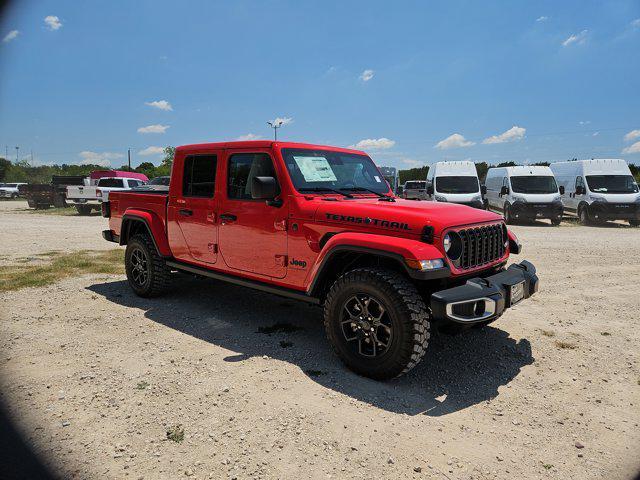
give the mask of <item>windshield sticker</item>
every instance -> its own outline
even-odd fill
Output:
[[[327,182],[338,181],[326,158],[325,157],[293,156],[293,157],[301,172],[306,182]]]

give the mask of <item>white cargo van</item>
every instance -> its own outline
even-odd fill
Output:
[[[513,166],[511,167],[499,167],[489,168],[485,181],[487,202],[490,209],[503,212],[506,223],[510,224],[517,220],[531,221],[537,218],[543,218],[550,219],[553,225],[560,225],[563,212],[561,197],[563,189],[559,188],[550,168],[545,166]]]
[[[486,208],[482,197],[484,189],[480,186],[475,165],[472,161],[451,161],[449,162],[437,162],[430,167],[427,176],[427,196],[429,200],[462,204],[482,209]]]
[[[562,200],[566,212],[578,216],[582,224],[597,223],[609,220],[627,220],[631,226],[640,226],[640,195],[638,185],[631,173],[626,162],[621,159],[592,159],[552,163],[551,168],[558,182],[565,190]]]

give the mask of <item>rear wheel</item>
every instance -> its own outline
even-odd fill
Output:
[[[640,220],[638,219],[630,219],[629,222],[630,226],[635,227],[636,227],[640,226]]]
[[[421,297],[413,284],[404,276],[394,271],[374,268],[361,268],[346,273],[333,284],[325,301],[324,322],[327,336],[336,353],[350,369],[361,375],[379,380],[394,378],[408,371],[418,364],[425,353],[429,337],[430,315]]]
[[[90,206],[82,205],[76,205],[76,209],[79,214],[85,216],[90,215],[92,210]]]
[[[562,217],[551,218],[551,224],[555,226],[559,226],[561,224],[562,218]]]
[[[158,296],[165,292],[169,286],[171,273],[164,260],[158,253],[152,241],[147,234],[137,234],[129,239],[126,250],[125,257],[125,267],[127,278],[132,289],[138,296],[145,297],[153,297]]]

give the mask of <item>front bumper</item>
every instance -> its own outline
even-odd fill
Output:
[[[103,230],[102,233],[102,237],[106,240],[110,242],[119,243],[119,235],[115,234],[112,230]]]
[[[598,202],[594,202],[589,205],[589,213],[594,219],[611,220],[617,220],[640,219],[640,204],[636,203],[620,203]]]
[[[516,218],[557,218],[562,216],[563,212],[563,207],[561,202],[543,203],[534,203],[514,202],[511,207],[511,213]]]
[[[0,197],[3,198],[10,198],[18,193],[4,190],[1,191],[0,192]]]
[[[528,298],[538,291],[539,282],[535,268],[530,262],[524,261],[519,264],[513,264],[503,271],[485,278],[472,278],[463,285],[440,291],[432,294],[430,302],[432,313],[435,320],[446,321],[462,324],[472,324],[491,320],[501,315],[505,309],[509,308],[513,303],[511,296],[513,292],[521,289],[522,299]]]

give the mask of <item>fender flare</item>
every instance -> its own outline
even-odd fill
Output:
[[[385,235],[351,232],[334,234],[324,245],[310,271],[309,276],[311,280],[307,291],[313,295],[336,255],[347,252],[364,253],[389,258],[397,262],[410,277],[416,280],[428,280],[447,277],[451,274],[444,255],[434,245],[417,240],[400,237],[392,237]],[[429,271],[423,271],[412,269],[406,264],[406,260],[422,260],[445,259],[445,266],[441,269]]]
[[[138,222],[144,225],[156,248],[159,254],[164,257],[171,257],[172,254],[165,231],[164,224],[160,218],[155,214],[149,211],[134,209],[127,209],[122,217],[122,221],[120,235],[120,245],[126,245],[129,237],[129,231],[130,227],[134,222]]]

